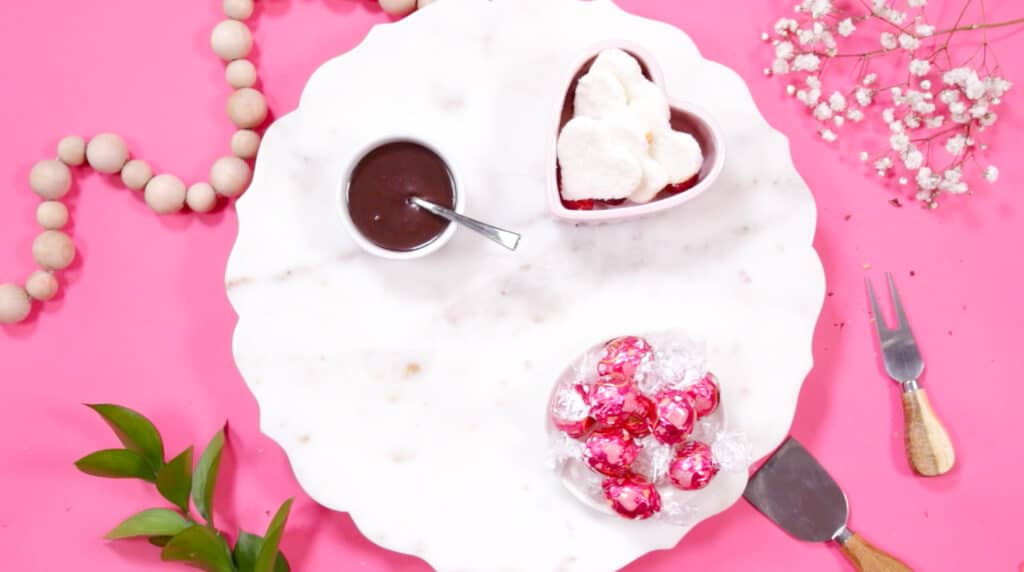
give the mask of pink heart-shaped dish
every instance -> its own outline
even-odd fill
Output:
[[[708,114],[691,104],[680,101],[667,92],[662,72],[655,59],[641,47],[625,41],[607,41],[589,50],[572,68],[573,72],[567,83],[554,120],[554,128],[549,136],[550,144],[547,189],[548,204],[551,212],[559,218],[580,222],[613,222],[653,214],[687,203],[707,191],[720,174],[724,165],[725,152],[720,131]],[[601,204],[593,209],[569,208],[562,199],[557,151],[558,138],[562,129],[574,115],[576,87],[579,81],[590,69],[599,53],[608,48],[620,48],[638,60],[645,76],[665,92],[671,108],[671,125],[674,130],[688,133],[697,140],[703,155],[703,164],[692,182],[688,182],[685,190],[672,192],[664,191],[648,203]]]

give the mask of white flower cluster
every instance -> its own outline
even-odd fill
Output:
[[[941,193],[963,194],[971,190],[963,169],[980,162],[977,151],[986,148],[975,139],[999,118],[995,110],[1012,83],[984,67],[984,62],[969,61],[958,67],[947,67],[948,58],[937,57],[950,39],[948,29],[936,36],[936,26],[926,21],[922,10],[927,0],[873,0],[860,11],[856,3],[849,5],[826,0],[803,0],[795,6],[796,16],[778,19],[771,32],[761,36],[774,45],[774,58],[765,75],[790,75],[785,91],[808,109],[813,118],[819,122],[818,133],[825,142],[838,141],[840,128],[872,119],[883,122],[889,133],[888,145],[878,153],[860,152],[861,160],[871,164],[881,177],[892,177],[903,185],[914,184],[917,199],[934,208]],[[835,89],[826,85],[833,76],[826,77],[827,61],[842,58],[858,58],[860,75],[858,82]],[[841,53],[840,43],[863,46],[863,35],[877,33],[879,49],[860,53]],[[877,74],[869,71],[874,62],[889,75],[895,64],[900,83],[879,89]],[[994,165],[983,166],[980,177],[989,182],[997,181],[999,171]],[[848,81],[846,74],[834,73],[836,77]]]

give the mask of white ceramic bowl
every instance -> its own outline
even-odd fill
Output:
[[[584,56],[575,62],[570,77],[561,92],[562,96],[552,123],[547,184],[547,197],[550,210],[559,218],[580,222],[610,222],[649,215],[690,202],[708,190],[713,184],[723,169],[725,158],[724,141],[717,126],[709,114],[693,104],[679,100],[666,90],[663,73],[656,59],[643,47],[635,43],[621,40],[609,40],[598,44],[586,51]],[[563,204],[558,181],[557,141],[562,128],[569,118],[566,114],[569,98],[574,92],[574,86],[600,52],[612,48],[619,48],[634,56],[640,63],[649,79],[665,92],[672,110],[672,128],[692,134],[701,146],[703,161],[696,184],[682,193],[644,203],[627,203],[602,209],[590,210],[578,210],[566,208]]]
[[[382,258],[394,260],[407,260],[421,258],[437,251],[450,241],[459,226],[451,222],[442,233],[432,240],[412,250],[406,251],[399,251],[383,248],[370,241],[361,233],[352,220],[347,204],[350,181],[355,168],[365,156],[375,149],[390,143],[407,142],[418,144],[432,151],[445,162],[452,180],[454,199],[454,210],[461,215],[465,211],[465,195],[462,191],[458,171],[446,158],[446,154],[434,143],[415,137],[397,135],[376,139],[362,146],[347,165],[336,205],[343,223],[350,236],[364,251]]]

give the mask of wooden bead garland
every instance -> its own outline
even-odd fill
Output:
[[[74,243],[62,229],[69,221],[68,209],[60,200],[70,191],[72,184],[72,167],[88,166],[100,173],[119,176],[124,185],[130,189],[144,191],[145,202],[158,214],[168,214],[180,211],[186,206],[194,212],[203,213],[215,208],[218,196],[236,197],[247,188],[253,174],[248,161],[255,157],[262,140],[257,129],[267,120],[268,110],[265,96],[255,88],[258,78],[255,66],[246,58],[253,49],[252,30],[242,21],[252,17],[255,8],[253,0],[223,0],[223,9],[226,19],[217,24],[211,34],[210,44],[215,54],[228,63],[225,70],[225,80],[235,91],[228,99],[227,114],[238,129],[231,139],[232,156],[222,157],[211,166],[210,183],[200,182],[187,187],[179,178],[168,174],[155,175],[148,162],[132,158],[124,138],[112,133],[104,133],[87,140],[79,136],[64,137],[57,145],[56,158],[39,161],[29,172],[29,186],[43,201],[36,210],[36,220],[43,230],[32,243],[32,255],[40,268],[27,278],[24,286],[11,283],[0,284],[0,325],[21,322],[30,314],[33,300],[44,301],[52,299],[60,287],[54,273],[71,265],[76,255]],[[382,10],[393,15],[402,15],[429,4],[432,0],[379,0]]]
[[[32,300],[45,301],[56,295],[60,284],[53,273],[67,267],[73,262],[76,252],[71,238],[62,230],[69,221],[68,209],[61,201],[72,187],[72,168],[87,165],[97,172],[117,176],[127,188],[143,192],[144,202],[160,215],[181,211],[186,205],[195,212],[209,212],[216,207],[218,196],[234,197],[244,191],[251,179],[251,169],[246,160],[254,158],[259,146],[260,136],[257,130],[267,118],[267,106],[263,94],[253,88],[257,81],[256,69],[252,62],[244,59],[252,50],[252,33],[242,21],[253,14],[253,0],[223,0],[224,13],[229,18],[217,24],[211,35],[211,45],[218,56],[230,62],[225,72],[226,81],[237,91],[229,99],[229,116],[241,130],[232,138],[231,147],[236,156],[219,159],[210,171],[213,183],[197,183],[188,188],[179,178],[168,174],[156,175],[148,162],[132,157],[125,139],[115,134],[105,132],[88,140],[78,136],[64,137],[57,145],[56,158],[39,161],[29,172],[29,186],[43,201],[36,210],[36,219],[42,230],[31,246],[33,257],[41,269],[31,274],[23,285],[0,283],[0,324],[20,322],[30,314]]]

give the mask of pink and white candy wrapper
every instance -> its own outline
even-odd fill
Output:
[[[593,432],[586,440],[583,452],[583,457],[588,466],[599,473],[610,476],[626,476],[631,472],[630,468],[638,455],[639,447],[627,429],[607,429]]]
[[[689,441],[677,449],[676,454],[669,467],[669,478],[673,485],[682,490],[698,490],[706,487],[713,477],[717,474],[719,467],[715,461],[710,447],[704,443],[697,441]]]
[[[557,380],[549,403],[548,420],[549,445],[554,469],[570,493],[589,506],[612,515],[638,520],[652,518],[683,525],[692,524],[696,495],[701,495],[720,471],[745,471],[751,459],[745,435],[727,430],[727,403],[723,403],[719,381],[707,368],[703,345],[676,331],[640,336],[628,335],[600,343],[578,356]]]

